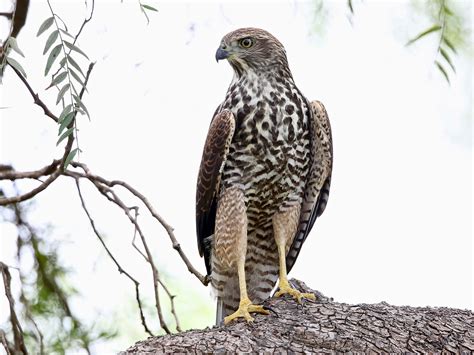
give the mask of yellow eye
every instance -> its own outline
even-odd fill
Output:
[[[241,47],[246,48],[250,48],[254,43],[252,39],[250,38],[244,38],[242,39],[241,39],[239,43]]]

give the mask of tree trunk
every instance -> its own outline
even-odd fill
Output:
[[[294,300],[285,298],[280,299],[272,298],[264,303],[271,311],[270,316],[256,315],[254,323],[247,323],[243,320],[235,321],[228,325],[184,332],[176,334],[150,338],[140,341],[121,354],[147,354],[169,352],[204,353],[213,352],[269,352],[307,352],[329,353],[334,352],[422,352],[443,352],[470,353],[474,351],[474,315],[471,311],[447,308],[419,308],[404,306],[393,306],[386,303],[350,305],[336,302],[309,288],[301,281],[291,280],[292,284],[301,291],[315,293],[318,298],[316,302],[306,301],[303,306],[297,304]]]

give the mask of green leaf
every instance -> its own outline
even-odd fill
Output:
[[[354,14],[353,3],[352,5],[352,0],[348,0],[347,3],[347,4],[349,8],[351,13]]]
[[[54,17],[49,17],[42,23],[38,31],[37,36],[37,37],[39,36],[45,31],[52,25],[54,21]]]
[[[72,160],[73,160],[79,149],[80,148],[76,148],[72,150],[71,150],[66,159],[65,158],[64,167],[63,169],[65,170],[68,166]]]
[[[87,90],[87,89],[84,84],[84,83],[78,75],[79,74],[77,74],[71,69],[70,68],[69,72],[78,83],[82,85],[81,86],[85,88],[86,92]]]
[[[141,8],[142,7],[145,9],[152,11],[158,12],[159,11],[155,8],[149,5],[143,4],[141,4]]]
[[[456,54],[457,52],[454,46],[450,40],[445,36],[443,36],[442,40],[453,52],[454,53]]]
[[[77,103],[81,109],[85,110],[84,111],[87,115],[90,121],[90,116],[88,111],[86,107],[82,101],[79,97],[80,96],[74,95],[73,96],[74,98]]]
[[[406,47],[407,46],[415,42],[421,38],[429,34],[440,30],[441,28],[441,26],[439,25],[435,25],[426,30],[421,33],[414,38],[410,40],[406,43]]]
[[[446,61],[450,66],[454,72],[456,72],[455,68],[447,52],[442,48],[440,48],[440,52],[442,56],[443,56]]]
[[[16,52],[23,57],[25,57],[25,56],[18,46],[16,39],[17,38],[11,37],[8,40],[8,45]]]
[[[74,127],[72,127],[70,128],[63,133],[58,140],[56,144],[57,145],[59,145],[63,140],[71,135],[74,129]]]
[[[19,62],[18,62],[14,59],[10,57],[7,57],[6,59],[9,64],[14,68],[20,72],[25,78],[27,77],[25,72],[23,68],[20,64]]]
[[[63,122],[62,121],[69,112],[71,112],[71,109],[73,105],[71,104],[69,104],[65,107],[64,107],[63,111],[61,113],[59,118],[59,122]]]
[[[61,134],[65,128],[69,126],[69,125],[73,120],[75,116],[75,112],[69,112],[64,118],[61,122],[60,125],[58,132],[58,135],[62,135]]]
[[[79,48],[75,45],[69,42],[65,41],[64,42],[64,43],[68,48],[81,54],[86,58],[89,59],[87,55]]]
[[[67,58],[67,59],[72,66],[76,69],[84,76],[84,74],[81,69],[79,65],[77,63],[71,56],[72,55],[68,55]]]
[[[69,89],[70,85],[68,82],[67,84],[63,86],[59,92],[57,97],[56,104],[58,104],[61,100],[68,89]]]
[[[450,8],[449,8],[445,5],[444,4],[443,10],[446,15],[453,16],[454,14]]]
[[[54,77],[51,83],[46,89],[48,89],[59,84],[60,83],[67,77],[67,72],[62,72],[55,77]]]
[[[437,61],[435,61],[435,63],[438,68],[444,76],[448,83],[449,85],[450,83],[449,77],[446,71],[442,65]]]
[[[74,36],[70,34],[70,33],[63,29],[60,29],[61,32],[72,39],[74,39]]]
[[[52,49],[49,55],[45,69],[45,76],[47,76],[54,62],[60,53],[62,45],[60,44],[58,44]]]
[[[43,55],[46,54],[52,45],[56,40],[58,38],[59,32],[58,30],[54,30],[49,36],[46,42],[45,47],[43,53]]]

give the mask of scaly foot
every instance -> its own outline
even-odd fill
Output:
[[[257,305],[253,305],[249,299],[245,298],[240,301],[238,310],[232,314],[224,318],[224,324],[227,324],[233,320],[237,318],[245,318],[247,322],[251,322],[255,319],[250,315],[251,312],[256,313],[267,314],[267,316],[270,312],[264,309],[263,306]]]
[[[280,282],[279,287],[279,291],[275,293],[275,297],[280,297],[285,294],[289,294],[290,295],[297,300],[297,301],[300,305],[301,303],[302,298],[310,299],[314,301],[316,298],[314,294],[310,293],[302,293],[295,289],[290,286],[288,282],[282,281],[284,282]]]

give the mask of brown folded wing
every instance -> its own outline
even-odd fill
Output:
[[[211,242],[215,226],[215,218],[217,207],[217,200],[219,192],[220,180],[234,132],[235,126],[235,121],[234,116],[229,110],[224,110],[214,116],[209,129],[204,148],[198,176],[196,192],[196,228],[198,245],[200,256],[204,255],[207,272],[210,274],[210,264]]]
[[[330,123],[327,113],[322,103],[318,101],[312,101],[311,104],[313,120],[311,126],[311,154],[312,158],[310,170],[310,175],[306,185],[305,192],[301,208],[300,220],[298,230],[294,240],[288,252],[286,260],[288,273],[291,270],[297,258],[301,248],[305,240],[312,228],[316,220],[324,211],[328,200],[330,187],[333,161],[332,139]]]

